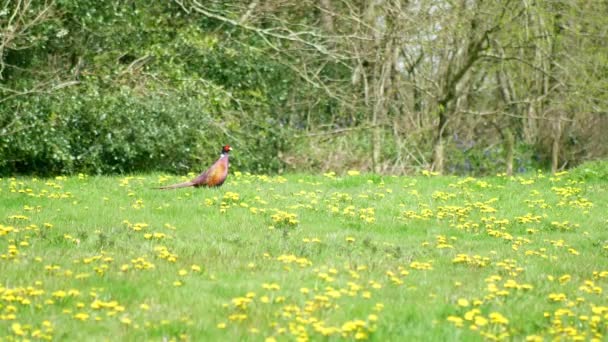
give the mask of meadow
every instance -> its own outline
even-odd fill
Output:
[[[501,175],[485,178],[439,176],[426,172],[410,177],[379,176],[352,171],[344,174],[266,176],[232,172],[222,188],[161,191],[152,188],[191,178],[156,174],[125,176],[75,176],[44,179],[25,177],[0,179],[0,341],[33,340],[216,341],[373,340],[377,341],[574,340],[606,340],[608,333],[608,181],[566,172],[552,175],[539,172],[511,177]]]

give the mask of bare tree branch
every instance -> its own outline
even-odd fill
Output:
[[[307,31],[300,31],[296,32],[291,30],[285,26],[264,29],[249,25],[244,21],[239,21],[231,19],[208,9],[196,0],[191,0],[192,4],[191,9],[206,16],[231,25],[237,27],[256,33],[274,50],[281,51],[267,39],[272,38],[299,43],[312,48],[319,53],[327,56],[333,59],[347,59],[347,56],[338,53],[334,51],[330,52],[323,44],[316,43],[309,39],[305,39],[301,37],[308,37],[322,39],[326,38],[311,30]],[[182,0],[173,0],[183,8],[186,8]]]
[[[25,38],[34,27],[49,19],[51,9],[54,5],[54,1],[45,1],[44,5],[37,12],[31,9],[33,0],[17,0],[16,4],[9,1],[5,2],[4,6],[0,11],[7,12],[12,12],[9,18],[5,20],[0,19],[0,79],[3,79],[3,74],[6,66],[4,61],[7,49],[16,50],[24,49],[31,46],[32,42],[25,44],[28,41]],[[32,17],[31,13],[35,13]]]

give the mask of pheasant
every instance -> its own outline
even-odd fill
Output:
[[[189,181],[181,183],[160,187],[158,189],[166,190],[193,186],[194,187],[218,187],[222,185],[227,178],[229,163],[229,152],[233,149],[228,145],[224,145],[222,149],[220,157],[212,166],[195,178]]]

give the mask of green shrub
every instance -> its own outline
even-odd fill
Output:
[[[604,160],[598,160],[594,161],[586,162],[578,166],[569,172],[569,177],[575,179],[588,181],[589,180],[597,180],[608,181],[608,161]]]
[[[452,141],[446,148],[448,157],[447,162],[447,169],[449,173],[461,175],[493,175],[506,172],[506,163],[504,146],[499,144],[495,145],[477,144],[470,142],[467,144],[458,144]],[[538,169],[543,168],[540,162],[535,158],[534,151],[530,146],[524,143],[517,143],[514,150],[513,169],[513,173],[521,173],[530,172]]]
[[[258,121],[262,119],[223,114],[221,104],[198,97],[184,96],[177,93],[156,92],[145,97],[128,88],[106,90],[101,96],[99,89],[92,86],[81,86],[47,97],[31,97],[20,105],[20,111],[24,113],[19,122],[21,129],[0,139],[0,174],[37,174],[41,175],[64,174],[83,172],[92,174],[138,172],[156,170],[183,173],[190,171],[197,172],[216,159],[223,144],[235,145],[235,151],[232,163],[238,169],[256,171],[275,171],[281,166],[277,159],[280,137],[280,130],[267,119],[253,131],[244,129],[245,123],[241,120]],[[12,114],[5,106],[3,122],[8,122]]]

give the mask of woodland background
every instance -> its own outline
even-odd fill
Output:
[[[3,0],[0,9],[0,175],[24,174],[115,173],[152,171],[195,172],[216,158],[222,143],[235,146],[232,164],[237,170],[257,172],[364,170],[399,175],[426,168],[445,173],[468,174],[514,173],[544,168],[554,171],[608,156],[608,1],[592,0],[452,0],[257,0],[237,1],[172,0],[160,1],[126,0]]]

